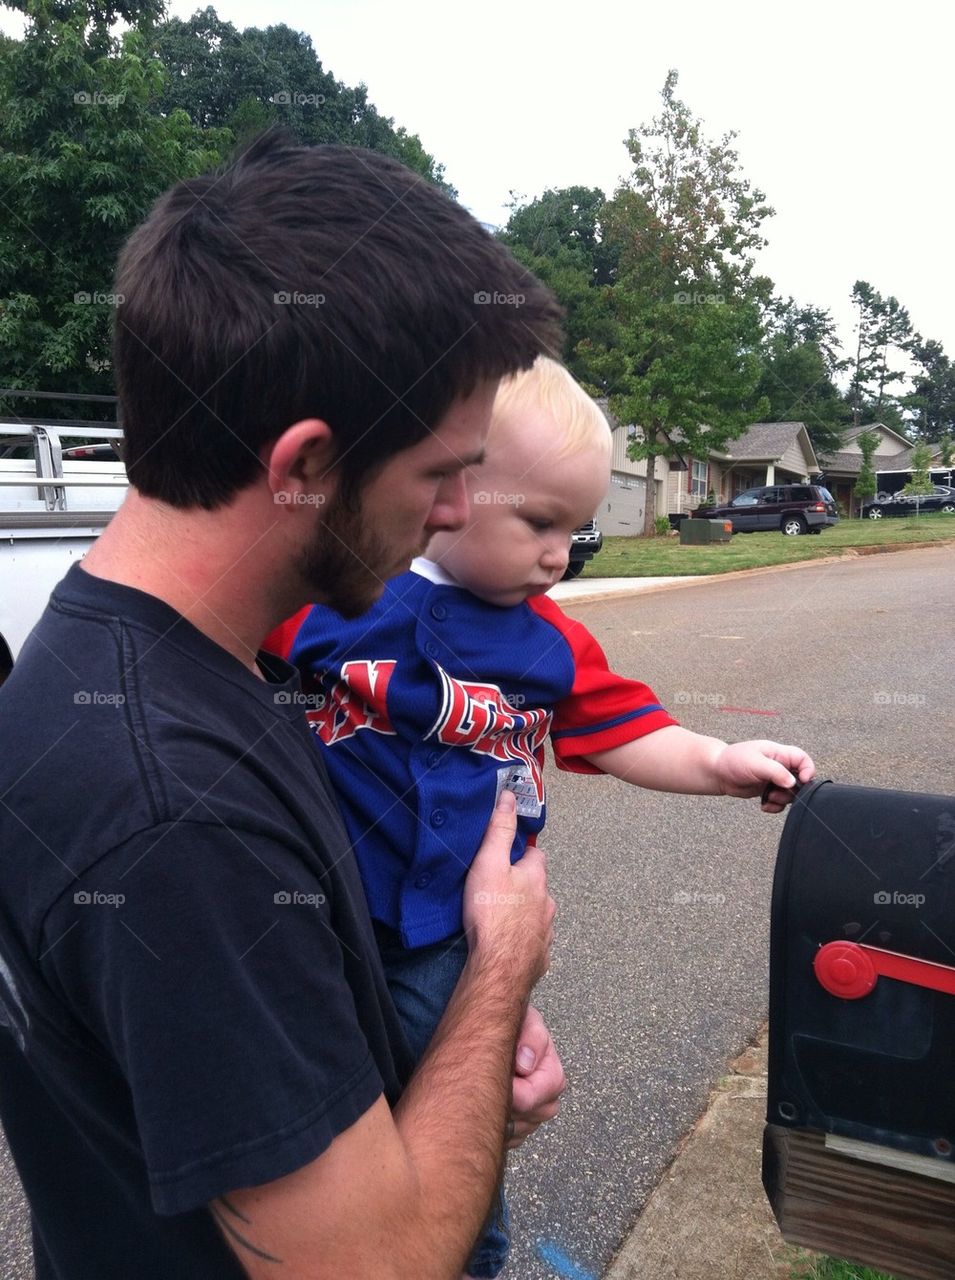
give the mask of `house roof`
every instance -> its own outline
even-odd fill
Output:
[[[862,454],[847,452],[836,452],[825,457],[820,464],[824,473],[844,473],[855,477],[859,474],[862,464]],[[889,455],[874,455],[872,459],[873,472],[911,471],[914,447],[910,446],[895,454]],[[933,469],[937,469],[936,464],[940,456],[940,450],[935,448],[932,452]]]
[[[781,422],[779,423],[755,423],[748,427],[745,433],[737,439],[728,441],[724,447],[725,456],[734,461],[778,460],[793,443],[801,430],[806,431],[805,424],[801,422]],[[809,457],[815,461],[807,433],[805,444],[808,448]]]

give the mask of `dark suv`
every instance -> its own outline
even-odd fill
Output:
[[[731,520],[734,533],[773,530],[779,530],[786,535],[797,535],[809,532],[819,534],[823,528],[837,524],[839,518],[836,504],[830,492],[824,487],[807,484],[781,484],[748,489],[738,495],[729,504],[698,508],[692,512],[693,517]]]
[[[603,536],[597,526],[596,517],[573,531],[568,565],[563,576],[563,580],[575,579],[581,572],[585,564],[602,549]]]

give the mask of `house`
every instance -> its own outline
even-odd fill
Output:
[[[705,460],[686,458],[684,462],[658,458],[656,465],[656,511],[658,515],[684,513],[698,506],[712,490],[717,501],[727,501],[749,487],[780,482],[806,482],[821,470],[804,423],[753,423],[739,439],[729,442],[723,449],[711,451]],[[618,423],[601,403],[612,429],[611,483],[603,509],[598,514],[598,522],[604,534],[641,534],[643,529],[647,479],[647,461],[632,461],[627,455],[628,444],[639,435],[638,428]],[[679,448],[679,434],[674,432],[674,441]]]
[[[857,438],[864,430],[878,434],[879,442],[872,459],[872,467],[876,475],[878,491],[897,492],[911,477],[913,445],[908,439],[883,424],[876,423],[865,426],[852,426],[846,433],[843,449],[820,460],[823,481],[833,494],[842,511],[857,516],[861,504],[854,491],[862,462],[862,452]],[[930,473],[936,482],[951,484],[951,471],[940,467],[940,450],[935,446],[932,451],[933,463]]]
[[[880,490],[896,491],[910,478],[913,446],[909,440],[882,424],[848,428],[843,450],[823,458],[816,455],[804,422],[752,423],[741,437],[709,452],[707,459],[656,459],[656,510],[658,515],[682,514],[696,508],[712,490],[717,503],[727,502],[747,488],[771,484],[821,482],[830,489],[844,515],[857,515],[861,504],[853,491],[863,458],[857,439],[861,430],[873,430],[880,438],[872,463]],[[639,534],[643,532],[647,477],[647,461],[632,461],[627,455],[628,444],[640,434],[636,427],[621,424],[610,414],[605,401],[598,401],[610,424],[612,433],[612,470],[610,487],[597,523],[605,534]],[[938,468],[939,452],[936,448],[931,475],[937,483],[952,483],[951,474]],[[680,433],[673,432],[673,441],[679,449]]]

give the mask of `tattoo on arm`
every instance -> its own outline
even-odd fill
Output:
[[[226,1235],[237,1245],[259,1258],[265,1261],[281,1264],[281,1259],[253,1245],[233,1224],[227,1215],[240,1222],[251,1226],[251,1221],[224,1197],[220,1197],[217,1201],[210,1206],[213,1217]]]

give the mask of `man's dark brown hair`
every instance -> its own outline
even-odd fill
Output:
[[[396,452],[417,442],[436,426],[456,398],[470,394],[478,383],[529,367],[540,352],[560,355],[559,309],[552,295],[461,207],[397,162],[374,152],[340,146],[302,147],[282,133],[266,133],[224,171],[181,182],[164,195],[124,246],[118,266],[115,365],[126,439],[125,458],[130,479],[140,492],[181,508],[220,506],[258,476],[261,448],[297,421],[315,416],[333,429],[347,490]]]

